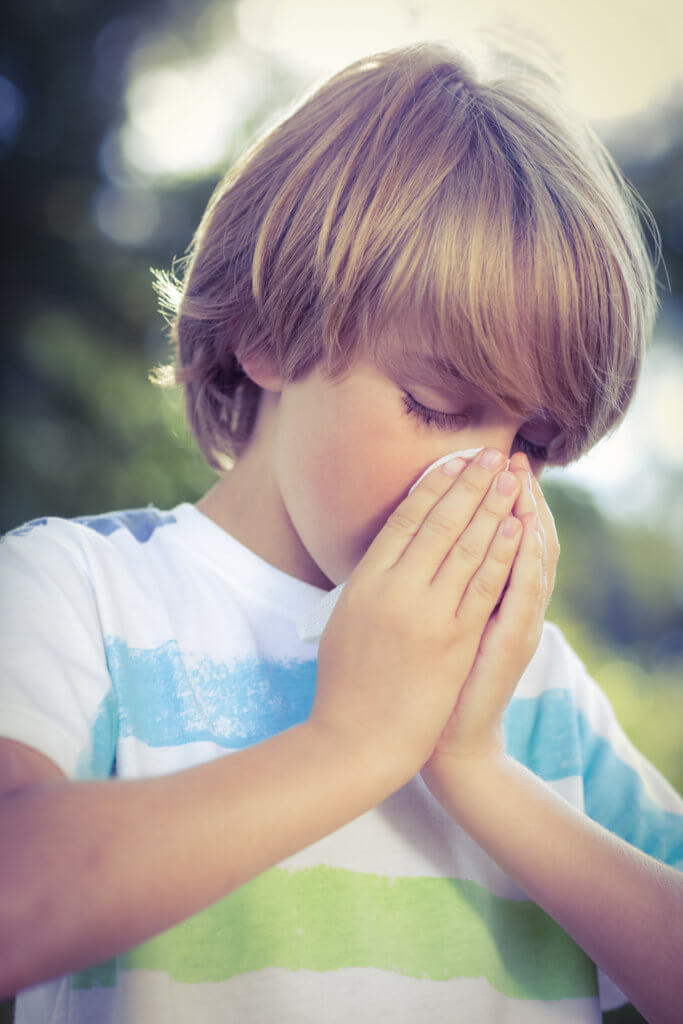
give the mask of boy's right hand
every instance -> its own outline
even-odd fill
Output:
[[[476,657],[482,633],[506,583],[522,536],[522,523],[509,515],[521,487],[517,475],[501,471],[507,461],[500,451],[498,466],[486,467],[481,460],[492,450],[487,448],[453,477],[445,474],[443,465],[432,471],[396,508],[349,577],[319,643],[316,693],[308,724],[326,729],[345,745],[364,750],[371,748],[392,759],[400,772],[411,778],[428,759],[455,704]],[[517,526],[511,538],[502,534],[504,522],[508,518]],[[512,491],[504,494],[497,485],[504,479],[512,480]]]

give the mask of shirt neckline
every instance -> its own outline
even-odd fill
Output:
[[[182,520],[189,543],[203,554],[218,571],[243,592],[275,610],[285,617],[293,621],[327,595],[330,591],[302,580],[274,566],[217,524],[190,502],[182,502],[169,511],[178,519]]]

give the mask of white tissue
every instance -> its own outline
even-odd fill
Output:
[[[320,637],[346,583],[342,583],[330,591],[296,619],[295,626],[300,639],[305,642],[316,642]],[[441,457],[428,466],[411,487],[409,493],[411,493],[424,477],[435,468],[457,456],[470,460],[482,450],[482,447],[456,451]]]

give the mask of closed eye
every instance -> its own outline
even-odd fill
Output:
[[[468,419],[467,413],[447,413],[430,409],[421,404],[408,393],[403,391],[403,406],[409,414],[415,415],[424,423],[429,425],[435,424],[439,429],[450,430],[455,429],[459,426],[464,426]]]
[[[466,413],[447,413],[431,409],[421,404],[407,392],[403,390],[402,397],[402,403],[407,413],[416,417],[427,426],[434,426],[438,429],[445,430],[461,429],[465,426],[469,418]],[[547,446],[535,444],[518,434],[515,439],[515,450],[524,451],[530,458],[540,461],[545,461],[549,458]]]

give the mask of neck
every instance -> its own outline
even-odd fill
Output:
[[[258,449],[250,446],[247,452],[235,462],[233,468],[222,473],[220,479],[196,504],[197,509],[246,547],[275,567],[292,576],[318,587],[329,590],[336,586],[322,572],[307,552],[294,528],[283,501],[270,462],[260,456]]]

